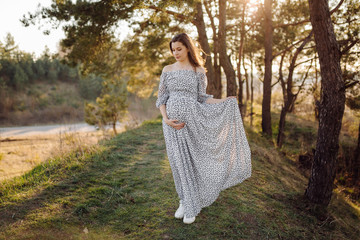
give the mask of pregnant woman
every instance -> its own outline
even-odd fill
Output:
[[[173,55],[176,59],[176,63],[164,67],[160,79],[158,98],[155,106],[160,109],[163,119],[162,124],[168,158],[172,171],[176,190],[179,197],[180,206],[175,213],[175,218],[183,218],[183,222],[189,224],[194,222],[201,209],[210,205],[216,200],[220,192],[225,189],[240,183],[251,176],[251,154],[244,129],[236,97],[232,96],[222,99],[214,99],[212,95],[206,94],[207,78],[199,54],[200,50],[195,46],[187,34],[182,33],[175,36],[170,42],[170,48]]]

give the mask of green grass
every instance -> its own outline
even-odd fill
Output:
[[[310,204],[302,197],[308,181],[297,168],[296,163],[281,151],[274,148],[273,139],[262,137],[258,131],[245,127],[252,152],[253,173],[251,178],[238,185],[223,191],[214,204],[202,210],[193,224],[187,225],[172,217],[179,204],[173,181],[171,170],[167,159],[162,130],[161,119],[157,118],[143,123],[139,128],[127,131],[95,147],[80,151],[76,150],[68,156],[50,160],[24,175],[2,183],[0,187],[0,239],[226,239],[360,239],[360,210],[344,199],[341,194],[335,193],[327,211]]]

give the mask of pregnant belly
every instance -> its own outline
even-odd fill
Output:
[[[196,100],[189,98],[183,97],[185,98],[172,98],[170,97],[167,102],[166,107],[167,115],[169,119],[175,119],[179,121],[180,122],[184,122],[186,123],[191,113],[191,109],[194,105]]]

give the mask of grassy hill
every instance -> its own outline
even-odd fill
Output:
[[[78,88],[78,84],[74,83],[56,81],[53,83],[40,82],[34,83],[22,91],[17,91],[11,90],[4,98],[4,105],[0,112],[0,126],[16,126],[40,124],[44,124],[82,121],[84,116],[83,111],[84,99],[82,98]]]
[[[18,126],[44,124],[59,124],[79,122],[84,122],[84,102],[87,101],[95,100],[101,89],[101,85],[91,84],[91,81],[81,80],[80,83],[76,83],[56,81],[55,83],[37,82],[32,84],[22,91],[12,91],[7,94],[8,96],[4,98],[4,109],[1,109],[0,103],[0,126]],[[157,115],[158,111],[155,106],[156,97],[152,96],[148,98],[141,98],[132,93],[128,93],[129,114],[127,115],[129,119],[135,123],[141,122],[145,119],[151,118]],[[85,99],[86,95],[89,98]]]
[[[186,225],[173,217],[178,201],[169,164],[167,159],[162,130],[161,119],[157,118],[143,123],[140,127],[123,133],[97,146],[77,149],[69,155],[59,158],[54,158],[38,166],[23,176],[2,183],[0,187],[0,239],[328,239],[360,239],[360,210],[340,193],[335,192],[327,211],[319,207],[310,204],[302,197],[308,180],[298,168],[294,157],[302,148],[300,140],[314,135],[313,130],[304,123],[289,123],[288,134],[294,134],[281,152],[274,147],[273,140],[261,136],[257,131],[246,126],[246,130],[252,152],[253,173],[251,178],[240,184],[222,192],[214,204],[203,209],[194,224]]]

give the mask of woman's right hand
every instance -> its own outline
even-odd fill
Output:
[[[172,119],[167,119],[165,120],[164,120],[166,124],[178,130],[179,130],[185,126],[185,123],[175,123],[179,121],[178,120]]]

